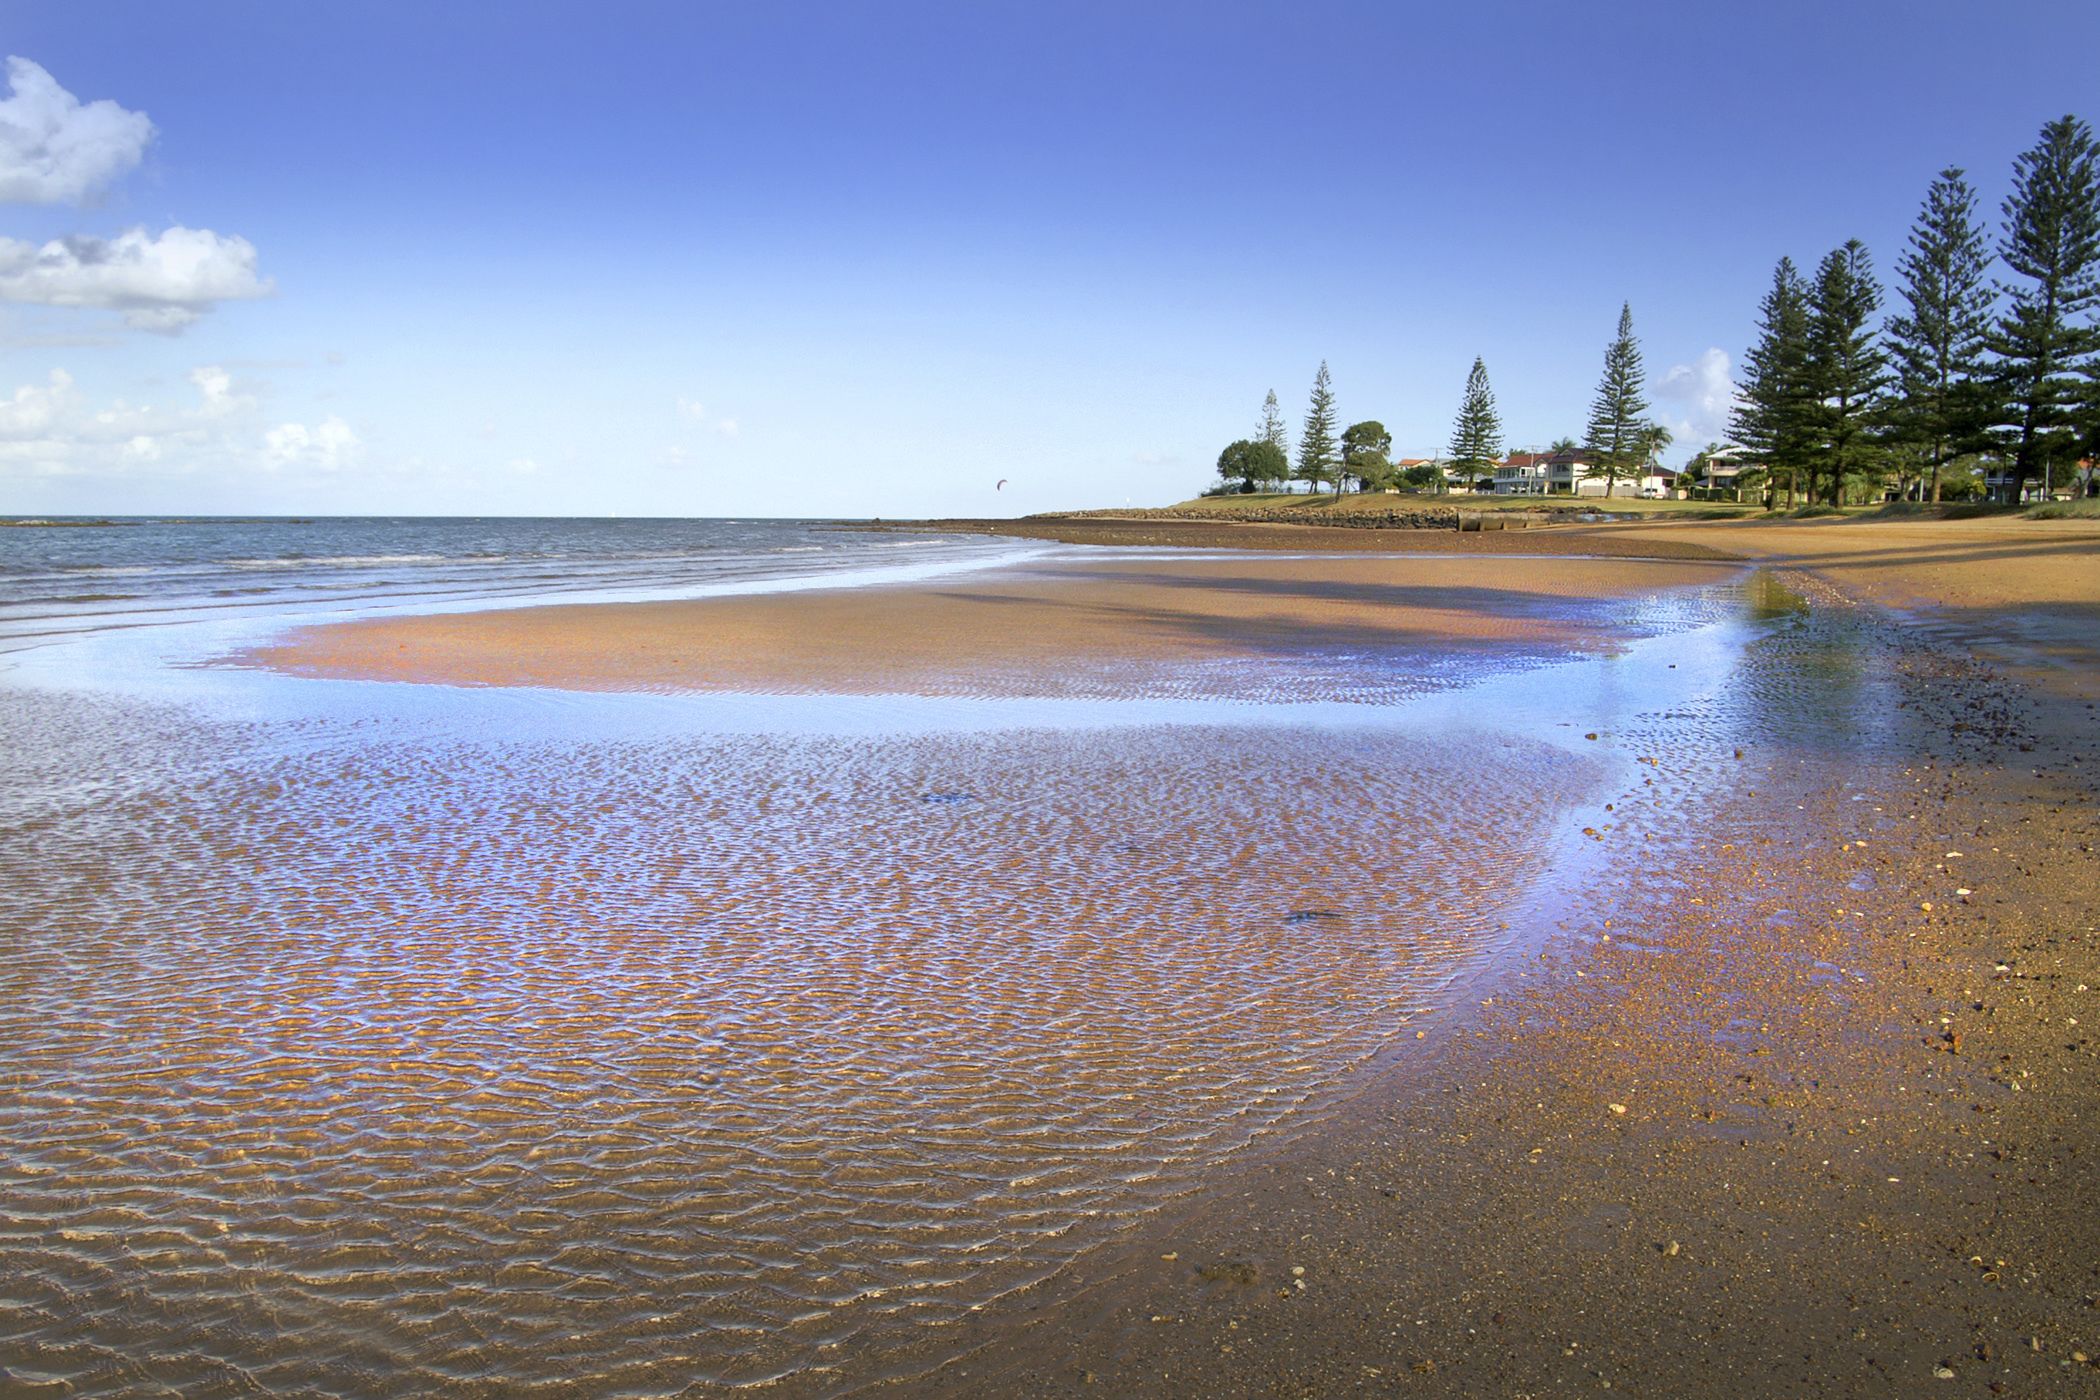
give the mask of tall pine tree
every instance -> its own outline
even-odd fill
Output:
[[[1612,495],[1616,480],[1638,475],[1646,452],[1642,435],[1648,425],[1644,417],[1649,406],[1643,395],[1644,375],[1640,352],[1632,330],[1630,303],[1623,303],[1616,336],[1606,349],[1604,368],[1586,427],[1584,446],[1593,459],[1587,475],[1606,479],[1606,496]]]
[[[1476,359],[1468,377],[1461,408],[1455,422],[1450,447],[1454,471],[1470,484],[1490,471],[1503,451],[1500,421],[1482,357]]]
[[[1810,474],[1825,482],[1828,504],[1842,506],[1847,478],[1865,474],[1877,453],[1871,433],[1886,383],[1886,358],[1877,344],[1872,320],[1882,298],[1865,244],[1854,238],[1824,258],[1809,292],[1806,365],[1809,396],[1807,422],[1814,440]]]
[[[1275,460],[1282,465],[1274,476],[1262,483],[1266,485],[1281,485],[1289,478],[1289,443],[1276,392],[1273,388],[1268,391],[1262,407],[1261,418],[1254,441],[1270,444],[1277,450]]]
[[[2014,495],[2022,494],[2027,480],[2038,475],[2051,487],[2058,462],[2074,454],[2078,442],[2074,422],[2100,341],[2090,316],[2100,301],[2100,152],[2086,123],[2068,115],[2044,126],[2037,144],[2016,159],[2013,190],[2002,206],[2005,224],[1998,255],[2028,284],[2003,288],[2009,301],[1991,338],[2005,398],[2002,420],[2014,433]]]
[[[1740,401],[1731,418],[1731,437],[1766,467],[1767,481],[1774,493],[1783,482],[1788,507],[1795,505],[1796,483],[1806,452],[1808,320],[1807,289],[1790,258],[1782,257],[1774,270],[1773,283],[1760,304],[1757,344],[1747,353]]]
[[[1300,440],[1296,475],[1306,481],[1310,492],[1317,492],[1321,483],[1331,478],[1336,480],[1339,495],[1339,459],[1335,435],[1337,419],[1328,366],[1323,359],[1313,384],[1308,412]]]
[[[1949,457],[1974,446],[1990,412],[1982,369],[1992,298],[1986,275],[1989,261],[1983,233],[1974,220],[1976,197],[1960,168],[1948,167],[1931,183],[1898,269],[1909,314],[1890,318],[1885,329],[1897,366],[1901,399],[1896,418],[1899,433],[1926,453],[1930,463],[1930,500],[1940,501],[1942,467]]]

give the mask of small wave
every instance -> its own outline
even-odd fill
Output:
[[[772,552],[783,554],[818,552],[824,552],[824,546],[787,546],[777,548]]]
[[[353,555],[259,559],[238,559],[225,561],[228,568],[255,570],[278,570],[317,567],[377,567],[402,564],[451,562],[449,556],[434,554],[389,554],[385,555]]]

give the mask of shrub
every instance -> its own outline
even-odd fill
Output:
[[[2024,512],[2024,518],[2039,520],[2076,518],[2091,519],[2100,519],[2100,499],[2087,499],[2051,502],[2035,506]]]

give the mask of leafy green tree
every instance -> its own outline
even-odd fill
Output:
[[[1300,438],[1296,476],[1307,482],[1309,492],[1316,492],[1323,481],[1335,480],[1338,495],[1340,462],[1335,441],[1336,413],[1328,366],[1323,359],[1313,384],[1308,412]]]
[[[1350,425],[1342,435],[1342,473],[1344,477],[1354,477],[1365,487],[1382,486],[1391,473],[1390,454],[1392,442],[1391,435],[1380,422],[1373,420]]]
[[[1217,465],[1221,480],[1240,482],[1242,492],[1257,491],[1263,484],[1285,479],[1288,473],[1288,462],[1281,450],[1268,441],[1243,439],[1229,444],[1220,454]]]
[[[1400,472],[1398,479],[1404,484],[1416,490],[1428,490],[1441,492],[1445,476],[1440,465],[1432,462],[1413,465]]]
[[[1476,358],[1468,377],[1461,408],[1454,425],[1451,447],[1452,468],[1470,485],[1491,471],[1503,451],[1501,423],[1482,358]]]
[[[2030,477],[2041,476],[2046,488],[2053,485],[2055,464],[2076,452],[2076,415],[2087,390],[2079,375],[2090,374],[2100,335],[2089,319],[2100,298],[2100,152],[2086,123],[2069,115],[2046,124],[2036,145],[2016,159],[2013,189],[2001,208],[2006,222],[1998,254],[2027,284],[2003,288],[2008,303],[1991,337],[2005,397],[2004,422],[2017,433],[2012,468],[2017,496]]]
[[[1897,262],[1909,313],[1890,318],[1885,328],[1895,361],[1901,398],[1895,417],[1898,435],[1922,448],[1930,469],[1930,501],[1941,500],[1941,470],[1947,459],[1978,441],[1992,410],[1982,362],[1989,332],[1992,297],[1987,277],[1989,258],[1982,229],[1975,222],[1976,197],[1959,167],[1947,167],[1931,184],[1909,239],[1909,251]]]
[[[1806,458],[1808,443],[1808,304],[1807,289],[1790,258],[1782,257],[1775,268],[1772,285],[1760,303],[1758,340],[1745,357],[1745,376],[1740,388],[1741,401],[1732,414],[1731,435],[1737,443],[1765,464],[1775,492],[1783,482],[1787,505],[1794,505],[1797,477]]]
[[[1606,496],[1612,495],[1616,480],[1636,475],[1643,461],[1641,436],[1648,404],[1644,396],[1644,373],[1639,348],[1632,330],[1630,303],[1623,303],[1615,339],[1606,347],[1604,370],[1591,409],[1583,443],[1593,459],[1585,475],[1606,479]]]
[[[1807,382],[1810,396],[1807,423],[1814,439],[1811,469],[1827,483],[1828,504],[1842,506],[1846,481],[1872,472],[1877,445],[1872,436],[1887,378],[1885,356],[1878,345],[1872,321],[1881,297],[1865,244],[1854,238],[1825,257],[1810,290],[1808,306]]]

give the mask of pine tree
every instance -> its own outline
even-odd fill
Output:
[[[1866,472],[1875,454],[1871,432],[1886,382],[1886,357],[1875,342],[1875,332],[1870,323],[1882,299],[1865,245],[1855,238],[1826,256],[1809,291],[1807,348],[1808,424],[1815,442],[1810,461],[1812,478],[1819,473],[1827,483],[1829,505],[1842,505],[1847,478]]]
[[[1455,423],[1450,447],[1454,470],[1470,484],[1491,470],[1503,451],[1500,421],[1482,357],[1476,359],[1468,377],[1463,402]]]
[[[1274,488],[1284,486],[1290,479],[1290,446],[1277,395],[1273,388],[1268,391],[1263,404],[1260,422],[1253,441],[1270,444],[1276,451],[1275,461],[1281,464],[1274,476],[1265,480],[1262,485]]]
[[[1328,367],[1323,359],[1313,384],[1309,408],[1300,440],[1296,476],[1307,482],[1309,491],[1317,492],[1321,483],[1331,478],[1336,480],[1339,494],[1338,456],[1335,438],[1336,414]]]
[[[1930,500],[1940,501],[1942,467],[1948,458],[1975,445],[1988,412],[1982,364],[1992,298],[1986,276],[1989,260],[1983,233],[1974,220],[1976,197],[1959,167],[1948,167],[1931,184],[1909,240],[1910,250],[1898,262],[1910,314],[1889,319],[1886,329],[1897,366],[1902,399],[1897,422],[1904,437],[1923,448],[1930,462]]]
[[[1644,375],[1640,352],[1632,331],[1630,303],[1623,303],[1616,336],[1605,350],[1605,365],[1587,425],[1584,446],[1594,459],[1587,475],[1604,477],[1609,498],[1618,479],[1636,474],[1644,451],[1641,434],[1648,425],[1643,417],[1649,406],[1643,395]]]
[[[1735,442],[1760,459],[1767,470],[1768,485],[1784,482],[1788,506],[1795,504],[1795,484],[1805,451],[1807,331],[1807,290],[1790,258],[1782,257],[1774,270],[1773,281],[1759,308],[1759,342],[1747,353],[1740,403],[1731,417],[1731,435]]]
[[[2003,261],[2032,285],[2002,288],[2009,300],[1991,338],[2007,403],[2002,411],[2004,422],[2018,433],[2013,467],[2015,496],[2022,493],[2028,478],[2040,474],[2046,487],[2053,486],[2055,462],[2076,450],[2075,417],[2100,340],[2090,315],[2100,300],[2100,152],[2086,123],[2069,115],[2045,125],[2036,146],[2016,158],[2013,191],[2001,207],[2006,222],[1998,251]]]

